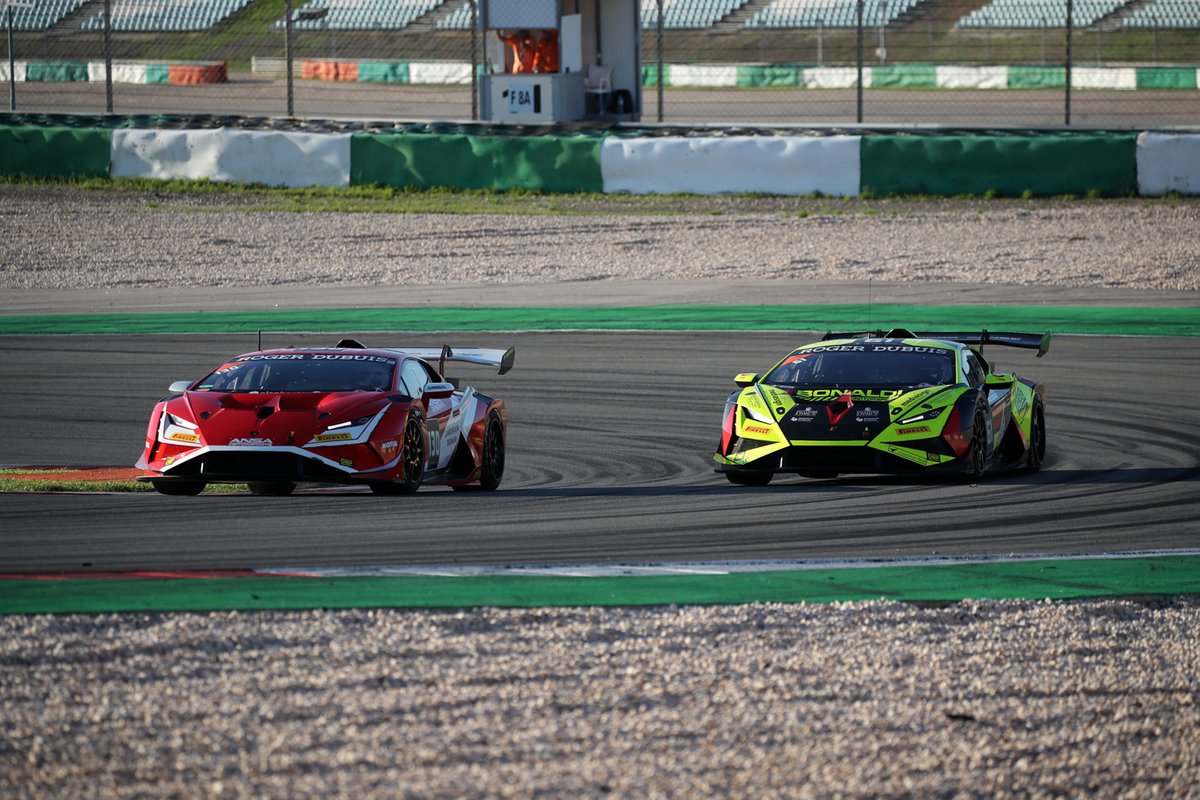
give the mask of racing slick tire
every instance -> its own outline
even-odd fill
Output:
[[[741,471],[737,472],[726,472],[725,476],[730,483],[741,486],[765,486],[769,484],[773,477],[773,472],[755,471]]]
[[[173,480],[169,481],[151,481],[152,485],[155,491],[163,495],[178,496],[194,496],[200,494],[206,486],[206,483],[202,481],[182,481]]]
[[[247,484],[250,492],[257,495],[272,496],[283,496],[290,495],[296,488],[296,483],[277,481],[271,481],[269,482],[250,482]]]
[[[456,485],[452,487],[455,491],[493,491],[497,489],[502,479],[505,465],[505,440],[503,428],[498,414],[494,411],[489,417],[484,437],[480,469],[480,479],[478,484]]]
[[[425,437],[419,417],[410,415],[405,425],[403,447],[403,456],[404,476],[401,480],[385,482],[371,482],[370,487],[373,493],[382,495],[409,494],[415,493],[420,487],[423,478],[425,459]]]
[[[984,407],[976,407],[973,420],[972,433],[966,476],[971,483],[977,482],[983,477],[987,459],[987,424]]]
[[[1032,411],[1030,437],[1025,465],[1027,471],[1032,472],[1039,471],[1044,460],[1046,448],[1046,436],[1043,404],[1039,401],[1035,401]]]

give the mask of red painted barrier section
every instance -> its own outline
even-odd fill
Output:
[[[356,82],[358,78],[358,63],[354,61],[331,61],[306,59],[302,62],[301,71],[301,79],[314,79],[328,81]]]
[[[227,61],[222,61],[210,64],[182,65],[169,65],[168,74],[169,83],[173,85],[193,85],[223,83],[228,81]]]

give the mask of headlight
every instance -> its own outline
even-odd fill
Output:
[[[946,411],[947,407],[943,407],[899,420],[897,424],[909,424],[931,420],[936,418]]]
[[[197,432],[198,426],[187,420],[168,413],[164,412],[160,429],[159,437],[160,441],[183,446],[200,446],[200,437]]]
[[[742,410],[747,416],[756,421],[767,424],[774,424],[775,420],[768,416],[754,410],[747,406],[741,406]]]
[[[311,444],[344,444],[354,442],[364,437],[372,429],[377,418],[382,415],[382,411],[377,414],[359,417],[352,420],[336,423],[327,427],[320,433],[313,437]]]

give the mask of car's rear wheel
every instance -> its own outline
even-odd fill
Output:
[[[402,460],[404,471],[403,479],[396,481],[371,483],[370,488],[374,493],[387,495],[415,493],[420,487],[423,478],[425,459],[424,435],[420,419],[411,413],[405,425]]]
[[[1044,417],[1044,410],[1041,402],[1035,402],[1032,410],[1031,427],[1026,458],[1026,469],[1031,472],[1039,471],[1044,460],[1046,449],[1046,437]]]
[[[177,496],[192,496],[200,494],[206,486],[206,483],[201,481],[183,481],[174,480],[170,481],[153,481],[152,485],[156,492],[166,495]]]
[[[977,408],[974,417],[967,477],[974,483],[983,477],[987,459],[987,424],[984,408]]]
[[[498,488],[503,477],[505,466],[505,440],[503,427],[498,414],[494,413],[490,416],[486,429],[481,459],[480,488],[486,491],[492,491]]]
[[[726,477],[730,483],[742,486],[765,486],[771,482],[774,473],[761,471],[744,471],[742,472],[725,472]]]
[[[274,481],[269,482],[251,482],[247,484],[250,492],[257,495],[278,496],[284,496],[289,495],[296,489],[296,484],[290,482]]]

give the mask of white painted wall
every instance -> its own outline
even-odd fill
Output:
[[[779,195],[803,195],[817,192],[832,196],[858,196],[860,180],[860,136],[802,137],[737,137],[658,137],[605,139],[601,149],[601,166],[605,192],[712,194],[758,192]]]
[[[116,177],[134,177],[164,179],[207,179],[215,181],[256,183],[272,186],[302,187],[313,186],[345,187],[349,185],[350,155],[350,134],[311,134],[292,132],[238,130],[234,129],[188,130],[118,129],[112,135],[111,176]]]
[[[1137,142],[1137,169],[1139,196],[1161,196],[1171,191],[1186,195],[1200,195],[1200,135],[1170,134],[1146,132],[1139,134]]]

